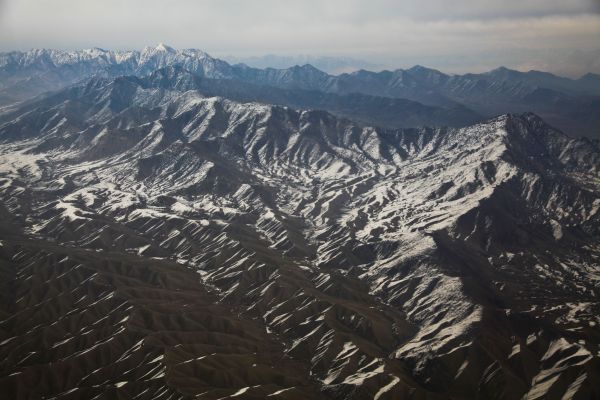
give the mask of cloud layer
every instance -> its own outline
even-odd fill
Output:
[[[0,5],[0,50],[46,47],[69,49],[96,46],[107,48],[133,49],[161,42],[180,48],[200,48],[218,56],[226,54],[240,56],[271,54],[292,55],[301,54],[339,56],[361,58],[392,68],[423,64],[451,72],[480,71],[502,65],[523,69],[539,68],[569,75],[577,75],[589,71],[600,72],[600,1],[596,0],[495,0],[419,0],[306,0],[298,1],[276,0],[176,0],[167,2],[154,0],[4,0]]]

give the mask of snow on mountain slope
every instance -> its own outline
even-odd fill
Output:
[[[27,99],[43,93],[62,88],[95,75],[99,79],[125,75],[134,75],[143,78],[143,85],[180,90],[201,90],[214,96],[222,96],[244,102],[251,101],[295,107],[327,110],[341,116],[348,116],[366,123],[396,127],[408,127],[430,125],[464,126],[480,120],[481,116],[465,107],[454,104],[450,107],[426,106],[414,101],[373,96],[356,93],[341,95],[323,92],[332,77],[310,66],[296,67],[284,70],[269,69],[261,70],[241,65],[232,66],[223,61],[213,58],[199,50],[176,50],[161,44],[156,47],[148,47],[140,52],[115,52],[96,49],[79,52],[66,52],[49,50],[1,54],[4,65],[0,67],[0,105],[9,104],[0,110],[0,114],[8,113],[15,108],[14,102]]]
[[[60,89],[94,76],[146,75],[158,68],[173,65],[179,65],[199,75],[214,78],[231,77],[229,64],[211,57],[202,51],[193,49],[177,51],[163,44],[153,47],[147,47],[140,51],[114,51],[95,48],[77,51],[69,51],[38,49],[25,52],[0,53],[0,104],[4,105],[25,100],[46,92]]]
[[[141,79],[95,79],[1,116],[0,125],[0,213],[8,228],[1,229],[7,286],[22,288],[5,309],[21,311],[0,321],[2,339],[15,361],[3,364],[0,386],[26,399],[32,392],[11,374],[45,374],[56,360],[69,360],[66,369],[103,368],[115,362],[132,373],[123,385],[107,372],[101,372],[100,388],[76,373],[61,382],[44,381],[35,389],[49,397],[67,398],[70,391],[112,390],[131,396],[156,390],[154,398],[192,397],[305,398],[316,391],[325,398],[492,398],[598,398],[599,304],[600,151],[594,142],[566,137],[532,114],[506,115],[467,128],[390,130],[361,126],[320,111],[299,111],[285,107],[235,102],[183,89],[147,87]],[[115,312],[100,303],[86,303],[87,316],[102,313],[138,322],[124,325],[125,332],[138,332],[145,345],[129,353],[131,335],[91,325],[94,341],[84,332],[73,332],[67,320],[52,328],[47,315],[70,316],[77,304],[63,299],[35,313],[47,290],[61,298],[89,280],[80,270],[97,271],[99,284],[134,308]],[[205,291],[224,311],[201,305],[202,313],[179,311],[173,304],[192,304],[193,291]],[[105,342],[111,357],[80,358],[78,352],[95,353],[97,346]],[[156,365],[156,377],[131,386],[136,374],[143,376]],[[46,354],[43,346],[60,346],[71,341],[62,354]],[[278,375],[264,367],[275,358],[284,360]],[[183,276],[174,283],[153,268]],[[37,288],[26,298],[19,297],[28,286]],[[263,354],[256,341],[273,350]],[[135,355],[135,364],[118,363]],[[21,272],[11,275],[11,265],[18,265]],[[64,266],[64,256],[78,260]],[[47,357],[43,363],[29,353]]]
[[[594,74],[589,74],[577,80],[569,79],[538,71],[520,72],[502,67],[483,74],[448,75],[436,70],[420,66],[392,71],[371,72],[363,70],[347,74],[330,75],[309,65],[296,66],[284,69],[265,68],[260,69],[241,64],[231,65],[196,49],[177,50],[163,44],[153,47],[147,47],[140,51],[111,51],[97,48],[70,52],[44,49],[0,54],[0,106],[8,106],[44,93],[60,89],[96,75],[112,77],[127,75],[144,76],[164,67],[180,67],[200,77],[246,83],[258,87],[263,92],[277,88],[277,96],[281,97],[280,90],[299,90],[320,93],[311,101],[319,101],[324,105],[319,107],[343,116],[355,118],[351,111],[369,109],[370,118],[359,115],[367,124],[396,128],[400,127],[436,125],[465,126],[484,119],[479,117],[533,111],[542,116],[550,123],[575,136],[597,137],[599,124],[598,87]],[[436,118],[431,118],[423,123],[417,118],[412,125],[398,124],[390,117],[399,107],[391,99],[418,102],[420,107],[441,107]],[[285,103],[295,108],[304,105]],[[256,98],[250,100],[263,101]]]

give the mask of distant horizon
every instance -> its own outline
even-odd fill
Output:
[[[502,65],[518,71],[538,70],[573,78],[589,73],[600,73],[600,0],[507,0],[500,2],[492,0],[457,0],[450,3],[443,0],[343,0],[288,2],[277,0],[259,0],[252,2],[236,0],[180,0],[172,4],[155,0],[106,0],[102,2],[67,0],[0,0],[0,51],[40,48],[76,49],[89,47],[138,49],[149,43],[164,42],[178,48],[199,48],[218,58],[250,58],[273,54],[284,57],[308,54],[317,57],[322,56],[363,60],[382,69],[392,69],[414,64],[425,65],[450,73],[480,73]]]
[[[418,63],[395,66],[389,65],[378,65],[367,60],[346,56],[335,56],[323,54],[277,54],[271,53],[260,55],[252,55],[245,57],[240,57],[233,55],[216,55],[199,47],[191,47],[179,48],[163,42],[153,45],[146,45],[139,48],[113,48],[98,45],[78,48],[58,47],[33,47],[25,49],[16,49],[0,50],[0,54],[6,54],[14,52],[26,53],[30,51],[41,50],[49,50],[67,52],[73,52],[97,49],[103,51],[126,52],[140,52],[148,48],[156,48],[162,45],[178,51],[191,50],[201,51],[213,58],[224,61],[232,65],[239,64],[245,64],[254,68],[262,68],[285,69],[297,66],[309,65],[331,75],[339,75],[363,70],[376,73],[386,71],[409,70],[416,67],[421,67],[439,72],[448,75],[482,74],[501,69],[505,69],[522,73],[538,72],[549,73],[558,77],[574,80],[580,79],[588,75],[600,75],[600,72],[589,71],[576,75],[561,74],[552,71],[537,69],[521,69],[517,67],[506,65],[498,65],[494,67],[455,70]],[[253,60],[264,60],[268,58],[293,59],[324,59],[334,61],[343,61],[370,64],[371,68],[367,66],[351,68],[347,71],[337,72],[328,71],[310,62],[293,64],[284,67],[278,66],[268,66],[252,65]]]

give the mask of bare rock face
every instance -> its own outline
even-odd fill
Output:
[[[600,150],[594,141],[566,137],[532,114],[505,115],[465,128],[387,130],[359,125],[327,113],[207,97],[189,86],[188,78],[178,76],[161,86],[137,78],[95,79],[0,116],[1,271],[0,390],[17,399],[125,398],[440,399],[600,399],[599,369]]]

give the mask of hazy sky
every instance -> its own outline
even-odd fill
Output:
[[[352,57],[362,59],[391,68],[421,64],[450,72],[478,72],[502,65],[523,70],[538,69],[575,76],[588,71],[600,73],[600,0],[334,0],[101,0],[0,0],[0,51],[45,47],[71,49],[95,46],[116,49],[136,49],[162,42],[177,48],[200,48],[216,56],[232,55],[240,57],[268,54],[293,55],[303,54]]]

